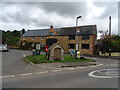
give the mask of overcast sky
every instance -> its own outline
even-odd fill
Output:
[[[112,18],[112,33],[118,34],[118,2],[94,2],[91,0],[87,2],[15,2],[4,2],[0,3],[0,18],[3,20],[0,20],[0,29],[5,30],[12,30],[10,31],[17,30],[21,30],[22,28],[29,29],[36,29],[49,28],[51,24],[52,26],[56,28],[63,27],[68,27],[75,26],[76,22],[76,17],[81,15],[83,17],[78,20],[78,25],[92,25],[96,24],[97,26],[97,30],[102,30],[106,31],[109,27],[109,16],[113,17]]]

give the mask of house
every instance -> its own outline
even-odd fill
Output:
[[[43,29],[29,30],[21,36],[21,42],[38,42],[43,46],[48,45],[49,47],[54,43],[59,43],[64,49],[67,54],[70,50],[75,50],[76,42],[78,42],[78,49],[81,53],[86,54],[94,55],[95,49],[95,43],[97,36],[97,29],[96,25],[86,25],[84,26],[78,26],[77,28],[75,27],[67,27],[59,28],[55,28],[52,26],[50,26],[50,29]]]

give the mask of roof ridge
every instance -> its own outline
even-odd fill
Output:
[[[40,31],[49,30],[51,29],[35,29],[31,30],[27,30],[30,31]]]
[[[96,24],[92,25],[86,25],[78,26],[77,27],[81,27],[92,26],[96,26]],[[72,26],[74,27],[61,27],[64,28],[75,28],[76,26]]]

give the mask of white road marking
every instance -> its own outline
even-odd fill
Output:
[[[23,74],[19,74],[22,76],[26,76],[34,74],[32,73],[27,73]]]
[[[116,78],[120,77],[115,75],[119,75],[117,74],[109,75],[111,74],[110,71],[111,70],[118,70],[116,69],[102,69],[100,70],[96,70],[89,73],[88,76],[98,78]],[[103,71],[106,70],[105,74],[106,72],[106,76],[100,76],[102,75],[98,76],[100,75],[94,75],[94,73],[98,72],[99,73]],[[108,70],[108,71],[107,72],[107,70]],[[108,72],[109,72],[109,73],[108,74]]]
[[[57,72],[62,70],[53,70],[50,72]]]
[[[72,70],[76,68],[74,68],[64,68],[64,70]]]
[[[15,75],[9,75],[5,76],[1,76],[0,78],[6,78],[15,77]]]
[[[88,67],[76,67],[76,69],[81,69],[86,68]]]
[[[45,72],[38,72],[35,74],[41,74],[48,73],[48,71],[43,71]]]
[[[96,66],[102,66],[104,64],[99,64]]]

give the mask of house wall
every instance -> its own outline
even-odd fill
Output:
[[[70,40],[69,41],[68,36],[47,36],[45,37],[43,38],[45,39],[41,39],[41,37],[35,37],[35,39],[32,38],[34,37],[21,37],[21,41],[34,42],[39,42],[45,45],[46,44],[46,40],[49,39],[57,39],[59,44],[64,48],[66,54],[68,51],[69,53],[68,44],[75,44],[76,42],[76,40]],[[78,40],[77,38],[79,45],[79,51],[81,51],[81,53],[85,54],[89,54],[93,55],[94,53],[95,48],[95,44],[96,36],[94,35],[90,35],[90,36],[89,40],[82,40],[82,36],[77,36]],[[82,44],[89,44],[89,49],[82,49]]]

